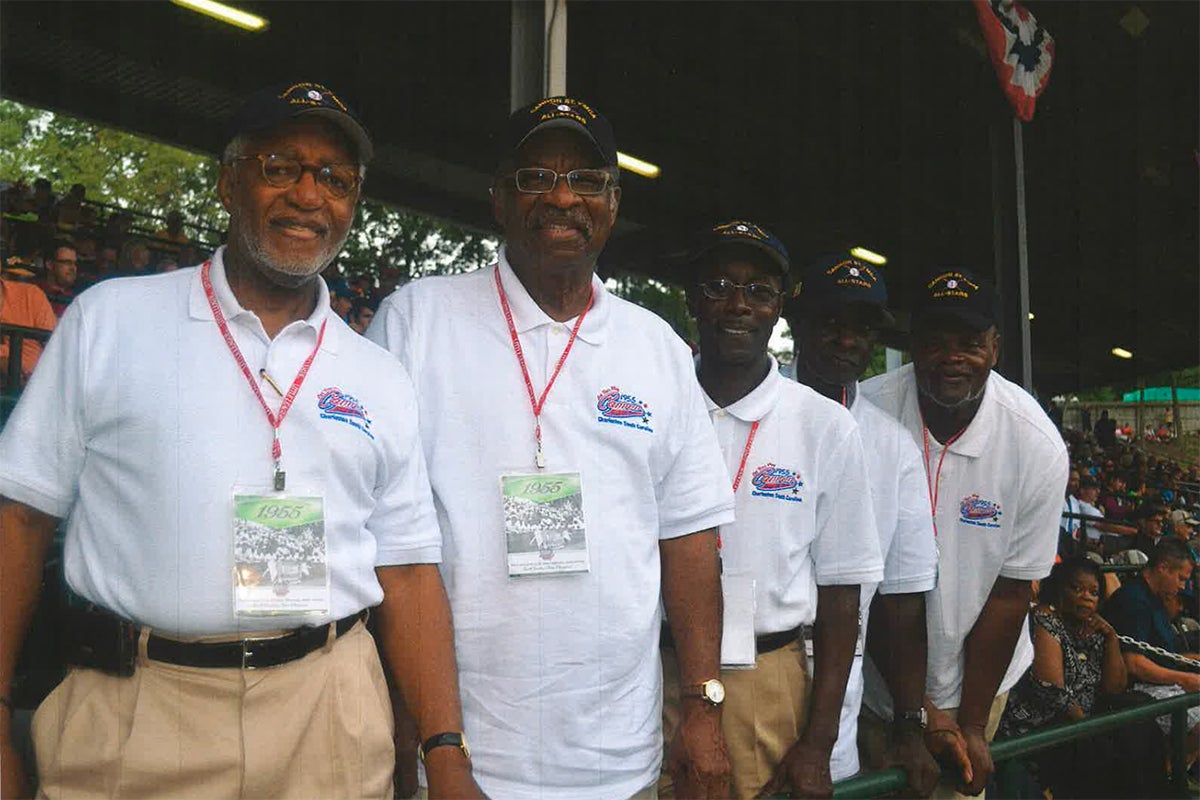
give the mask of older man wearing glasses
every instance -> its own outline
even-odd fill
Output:
[[[230,215],[229,244],[201,266],[161,276],[111,280],[88,290],[70,306],[0,440],[0,523],[3,572],[0,750],[4,796],[22,797],[27,788],[8,734],[11,678],[40,580],[44,551],[60,519],[67,519],[64,562],[67,582],[86,602],[66,633],[72,672],[38,709],[33,725],[41,792],[50,797],[391,797],[394,759],[388,693],[375,642],[364,626],[367,608],[378,606],[380,641],[396,682],[426,741],[426,770],[435,796],[477,796],[462,732],[449,609],[437,569],[442,544],[413,415],[413,387],[403,368],[332,314],[320,272],[337,255],[350,227],[371,145],[364,128],[330,88],[301,82],[255,93],[236,116],[218,182],[219,197]]]
[[[616,149],[610,124],[591,105],[575,98],[553,96],[512,114],[492,189],[493,214],[506,239],[496,266],[460,276],[426,278],[384,300],[367,335],[394,352],[414,376],[420,407],[420,429],[447,549],[443,572],[454,613],[466,729],[473,746],[475,774],[488,795],[523,800],[605,800],[653,796],[661,759],[659,638],[661,596],[679,652],[679,679],[689,694],[670,761],[688,797],[726,796],[729,767],[720,731],[722,688],[719,678],[721,600],[715,527],[732,520],[732,496],[686,346],[659,317],[611,295],[593,271],[614,224],[620,198]]]

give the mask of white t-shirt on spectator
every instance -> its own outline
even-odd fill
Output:
[[[534,418],[495,287],[494,274],[499,269],[535,391],[540,395],[568,340],[573,322],[556,323],[537,306],[510,268],[502,248],[498,266],[458,276],[426,278],[408,285],[384,300],[366,335],[395,353],[414,376],[421,413],[421,434],[445,542],[443,573],[453,612],[466,734],[471,744],[475,778],[490,796],[528,800],[581,800],[629,797],[657,779],[661,757],[661,671],[659,661],[660,541],[731,522],[734,501],[687,347],[660,317],[608,293],[598,278],[593,280],[594,302],[546,402],[541,421],[547,472],[580,471],[591,572],[540,578],[508,576],[499,477],[504,471],[534,471]],[[615,390],[624,397],[622,414],[639,403],[645,413],[637,418],[611,416],[601,399]]]
[[[1067,449],[1058,431],[1034,399],[1021,388],[992,371],[980,406],[970,425],[950,446],[941,468],[935,515],[939,554],[939,582],[927,598],[928,650],[927,692],[940,709],[959,706],[963,678],[964,646],[998,576],[1026,582],[1047,576],[1054,560],[1068,467]],[[924,428],[912,364],[863,383],[863,395],[901,422],[921,447]],[[1008,691],[1033,661],[1027,619],[997,693]],[[866,699],[868,706],[887,717],[891,715],[890,699],[871,680]],[[929,434],[928,472],[935,472],[944,447]]]
[[[937,581],[937,556],[922,455],[909,434],[898,422],[857,393],[850,409],[858,423],[866,457],[873,508],[884,558],[884,580],[878,587],[880,594],[924,593],[934,588]],[[838,738],[831,756],[831,774],[834,781],[854,776],[860,769],[857,745],[857,723],[864,692],[864,658],[856,657],[852,665],[841,713]],[[869,624],[869,611],[877,586],[873,584],[863,584],[860,599],[860,649],[865,649],[865,637]]]
[[[1103,508],[1097,507],[1085,501],[1078,500],[1078,509],[1075,513],[1099,517],[1104,517],[1105,515]],[[1095,523],[1089,520],[1087,524],[1086,533],[1088,540],[1095,541],[1100,541],[1103,532],[1097,527]]]
[[[232,494],[235,486],[266,488],[273,474],[271,425],[218,331],[196,267],[161,275],[108,280],[82,293],[67,309],[0,440],[0,494],[66,520],[65,576],[73,591],[121,616],[171,635],[197,636],[321,624],[378,604],[383,595],[374,570],[379,565],[440,562],[441,542],[417,432],[412,386],[404,370],[384,351],[359,337],[329,310],[328,293],[322,280],[314,313],[268,338],[257,316],[239,306],[224,275],[223,247],[213,256],[213,290],[253,375],[263,369],[286,389],[316,344],[318,328],[327,319],[324,341],[281,429],[283,465],[290,491],[323,495],[332,604],[328,614],[236,617],[233,608]],[[353,426],[322,412],[317,395],[329,387],[352,399],[362,414]],[[277,410],[280,399],[265,381],[260,384],[265,398]]]
[[[858,427],[850,413],[838,404],[780,374],[773,359],[768,376],[746,396],[723,409],[704,396],[730,476],[736,475],[753,422],[759,423],[736,497],[736,522],[721,526],[723,574],[754,577],[756,593],[755,628],[756,635],[784,632],[815,621],[818,585],[878,584],[884,573],[871,505],[863,502],[870,490]]]

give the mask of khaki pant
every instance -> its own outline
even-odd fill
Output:
[[[860,710],[858,743],[860,754],[860,760],[863,770],[875,771],[882,768],[890,723],[873,712],[864,704]],[[985,730],[985,739],[990,745],[995,735],[1008,699],[1008,692],[1004,692],[996,696],[991,706]],[[965,800],[965,798],[986,798],[986,790],[975,796],[961,794],[954,789],[959,779],[955,776],[952,780],[945,778],[939,781],[931,797],[940,800]],[[958,712],[957,708],[944,709],[951,717],[956,717]]]
[[[809,696],[811,689],[802,643],[794,642],[787,646],[758,657],[754,670],[722,670],[721,679],[727,690],[722,712],[722,727],[731,762],[733,794],[734,798],[753,798],[770,779],[782,758],[803,732],[807,722]],[[663,648],[662,653],[664,676],[664,771],[658,786],[660,798],[674,797],[672,780],[666,772],[666,755],[679,723],[679,693],[677,664],[674,650]]]
[[[339,639],[297,661],[275,668],[257,670],[188,668],[147,660],[143,636],[136,673],[125,679],[86,669],[73,669],[35,712],[33,731],[42,797],[76,800],[100,798],[391,798],[394,761],[391,704],[374,641],[361,622]]]

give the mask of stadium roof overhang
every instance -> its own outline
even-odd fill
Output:
[[[889,256],[886,274],[902,309],[912,277],[932,266],[962,264],[1003,276],[1012,274],[1016,262],[1011,115],[999,94],[969,2],[645,3],[570,3],[567,36],[569,90],[599,106],[613,120],[621,149],[662,166],[659,180],[626,176],[618,236],[607,252],[604,269],[627,268],[670,279],[678,276],[668,256],[678,232],[722,218],[747,216],[777,231],[797,261],[860,244]],[[511,4],[500,2],[395,3],[240,2],[271,21],[266,33],[243,32],[166,3],[0,3],[0,94],[214,155],[221,149],[223,121],[247,90],[283,79],[320,79],[342,90],[360,108],[378,144],[366,191],[378,199],[486,229],[490,224],[486,193],[499,128],[509,109]],[[1046,395],[1200,363],[1197,148],[1200,4],[1168,2],[1094,4],[1030,0],[1027,4],[1057,40],[1057,62],[1034,121],[1024,128],[1034,384]],[[1113,357],[1114,345],[1134,351],[1130,361]]]

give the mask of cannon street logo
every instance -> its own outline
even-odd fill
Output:
[[[648,403],[631,394],[623,392],[615,385],[599,391],[596,406],[598,412],[597,423],[613,424],[653,433],[650,423],[653,416]]]
[[[975,526],[991,528],[999,528],[1002,512],[999,504],[982,498],[977,494],[973,494],[960,501],[960,522]]]
[[[366,411],[356,398],[336,387],[329,387],[320,391],[317,398],[317,404],[320,418],[344,423],[361,431],[373,441],[374,437],[370,430],[372,422]]]
[[[752,474],[751,483],[754,488],[751,494],[756,497],[764,497],[791,502],[803,502],[800,492],[804,485],[798,472],[770,463],[757,467]]]

